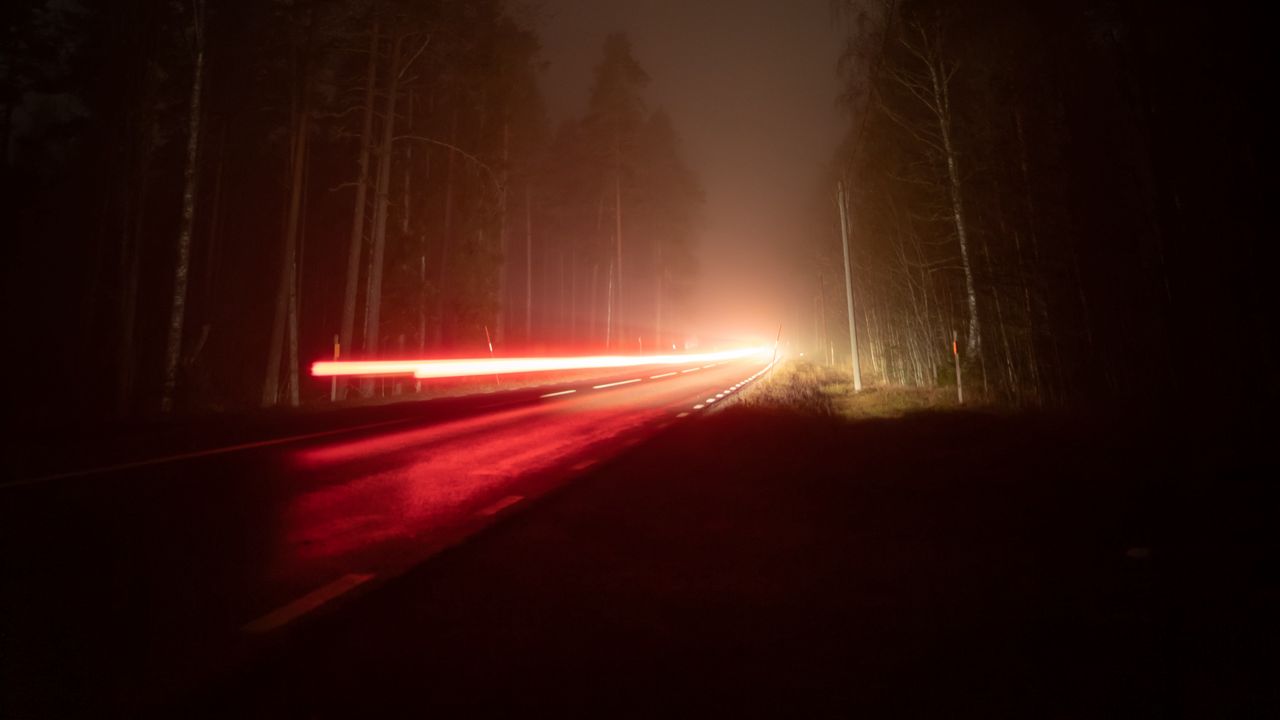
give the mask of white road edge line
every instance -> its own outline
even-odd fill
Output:
[[[243,632],[258,634],[268,632],[283,626],[303,615],[312,611],[324,604],[350,591],[373,578],[373,574],[352,574],[345,575],[241,627]]]
[[[673,376],[678,374],[676,371],[666,373],[652,376],[648,379],[658,379]]]
[[[540,396],[540,398],[547,398],[566,395],[577,392],[577,391],[573,389],[545,394]]]
[[[688,373],[697,371],[703,368],[689,368],[691,369],[682,370],[681,373]]]

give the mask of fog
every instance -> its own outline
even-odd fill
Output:
[[[841,44],[827,0],[725,0],[626,2],[619,0],[546,0],[538,24],[547,66],[541,82],[554,121],[582,115],[602,42],[609,32],[623,31],[631,38],[636,56],[652,79],[645,95],[651,109],[666,108],[682,138],[686,157],[701,182],[706,196],[705,223],[698,245],[698,290],[692,306],[694,327],[712,335],[770,337],[794,309],[796,284],[805,282],[799,267],[810,246],[801,240],[814,226],[812,207],[824,164],[829,162],[846,121],[835,102],[841,88],[834,68]]]

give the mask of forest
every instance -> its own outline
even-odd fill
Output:
[[[839,65],[850,122],[816,206],[813,333],[827,357],[847,366],[850,360],[839,217],[840,193],[848,213],[858,353],[868,382],[928,387],[953,384],[959,366],[967,389],[993,402],[1025,406],[1071,406],[1098,402],[1163,401],[1235,405],[1247,398],[1276,397],[1276,342],[1263,267],[1261,139],[1265,136],[1256,91],[1266,85],[1260,23],[1248,22],[1249,14],[1183,4],[1089,0],[939,2],[935,0],[840,1],[832,3],[850,30]],[[1205,14],[1229,18],[1233,33],[1221,33]]]
[[[58,416],[119,417],[330,402],[330,386],[307,379],[310,361],[335,357],[458,356],[593,349],[632,353],[680,343],[703,197],[670,116],[644,99],[650,79],[625,34],[610,35],[601,47],[584,115],[553,123],[542,101],[538,80],[543,69],[534,8],[499,0],[124,0],[107,4],[18,0],[2,9],[5,51],[0,70],[7,299],[15,321],[6,334],[22,348],[10,394],[35,419]],[[337,389],[351,398],[415,390],[410,384],[365,384]]]

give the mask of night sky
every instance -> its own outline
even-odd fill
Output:
[[[792,302],[789,287],[802,279],[797,272],[778,272],[783,267],[795,268],[803,258],[802,235],[813,232],[812,209],[822,171],[839,139],[846,120],[835,102],[841,86],[834,68],[841,44],[827,0],[724,0],[625,2],[621,0],[545,0],[539,25],[547,64],[543,87],[554,122],[582,114],[604,36],[618,30],[631,36],[636,56],[652,78],[647,94],[651,108],[666,107],[684,141],[684,150],[706,193],[706,230],[699,248],[701,292],[697,306],[703,322],[729,331],[771,335]]]

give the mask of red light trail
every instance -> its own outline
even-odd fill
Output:
[[[709,353],[622,356],[599,356],[399,360],[373,361],[319,361],[312,364],[312,377],[358,376],[412,376],[419,379],[445,378],[541,372],[665,365],[682,365],[698,363],[715,363],[755,356],[769,356],[774,350],[773,346],[764,345]]]

